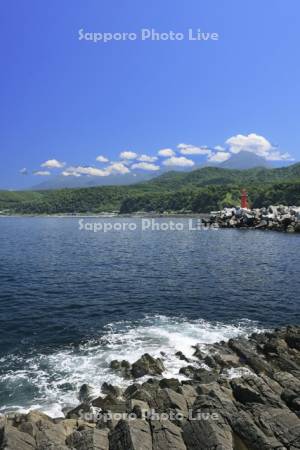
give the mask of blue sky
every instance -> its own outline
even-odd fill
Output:
[[[191,0],[187,2],[171,0],[144,2],[137,0],[94,0],[76,1],[4,0],[1,5],[0,32],[1,67],[0,80],[1,97],[0,122],[1,177],[0,188],[21,188],[31,186],[59,173],[86,176],[93,174],[100,176],[137,170],[156,171],[162,166],[173,168],[192,167],[207,160],[223,160],[243,149],[250,150],[271,160],[300,159],[300,136],[299,132],[300,102],[299,22],[300,4],[298,0],[249,1]],[[78,37],[80,28],[85,32],[136,33],[138,39],[131,41],[92,42]],[[182,41],[140,40],[140,30],[145,28],[167,33],[171,31],[184,33]],[[186,36],[189,28],[219,35],[219,40],[190,41]]]

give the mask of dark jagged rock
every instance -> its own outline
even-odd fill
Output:
[[[183,427],[183,436],[187,450],[212,449],[233,450],[233,437],[231,428],[225,420],[222,418],[217,421],[215,420],[206,420],[188,421]]]
[[[116,371],[121,373],[121,374],[124,378],[129,379],[132,377],[131,370],[131,365],[128,361],[124,360],[123,361],[113,360],[110,364],[110,368]]]
[[[192,378],[196,381],[200,383],[208,383],[217,380],[219,373],[216,371],[210,371],[203,368],[199,368],[189,365],[189,366],[181,368],[180,370],[180,374],[182,374],[188,377]]]
[[[74,408],[69,411],[68,412],[66,416],[69,419],[76,419],[80,417],[82,413],[83,414],[88,414],[92,412],[90,404],[83,403]]]
[[[151,422],[151,427],[153,440],[152,449],[155,450],[186,450],[187,448],[184,442],[182,435],[182,430],[172,422],[168,420],[156,420]]]
[[[104,394],[109,394],[115,397],[120,397],[122,393],[122,389],[117,386],[114,386],[108,383],[104,382],[101,387],[101,392]]]
[[[134,378],[138,378],[142,377],[146,375],[152,375],[150,376],[160,375],[164,372],[165,368],[161,359],[159,358],[154,358],[150,355],[146,353],[138,360],[133,364],[132,365],[131,372]]]
[[[184,355],[182,351],[179,351],[175,353],[175,356],[179,358],[181,360],[188,362],[190,362],[190,360]]]
[[[92,428],[88,429],[84,429],[80,431],[78,430],[74,432],[67,438],[66,442],[69,449],[84,450],[109,450],[109,443],[108,436],[109,430],[101,429]]]
[[[102,385],[102,391],[110,393],[104,397],[99,397],[89,402],[90,390],[84,387],[81,399],[86,401],[67,413],[67,418],[52,419],[41,413],[34,411],[28,414],[13,414],[0,418],[0,450],[170,450],[300,450],[300,352],[299,347],[300,327],[293,326],[277,329],[272,332],[254,333],[248,338],[238,338],[198,348],[196,359],[191,359],[188,365],[179,371],[189,378],[184,380],[158,378],[158,374],[142,383],[133,383],[123,392],[116,387],[106,384]],[[124,362],[112,362],[115,371],[125,370],[133,377],[131,364]],[[157,363],[157,359],[147,356],[141,360],[152,372]],[[90,416],[95,408],[103,414],[96,417]],[[209,369],[198,365],[206,362]],[[139,359],[137,367],[144,366]],[[105,418],[107,411],[113,416]],[[159,359],[157,367],[162,370]]]
[[[2,450],[32,450],[36,449],[36,443],[34,439],[28,434],[17,430],[13,428],[8,426],[3,434],[2,439]]]
[[[267,208],[255,209],[243,209],[239,207],[233,208],[224,208],[222,211],[212,212],[210,218],[207,223],[216,225],[221,228],[249,228],[266,230],[270,230],[290,232],[300,232],[300,207],[292,206],[286,206],[282,205],[276,206],[272,205]]]
[[[177,391],[178,393],[182,394],[186,401],[188,408],[191,408],[197,396],[197,392],[195,388],[191,385],[185,384],[181,384],[183,385],[179,387]]]
[[[132,412],[137,415],[137,418],[143,418],[146,414],[146,413],[150,411],[150,408],[148,403],[137,399],[131,399],[127,401],[127,409],[130,414]]]
[[[89,403],[92,399],[93,398],[92,389],[88,384],[83,384],[80,389],[78,394],[78,398],[81,403]]]
[[[155,376],[160,375],[164,372],[165,368],[163,363],[160,358],[155,358],[150,355],[146,353],[139,358],[136,362],[131,365],[127,360],[119,361],[115,360],[110,363],[111,369],[121,372],[121,375],[125,378],[140,378],[146,375]]]
[[[159,385],[161,388],[166,388],[173,389],[175,392],[181,385],[180,381],[174,378],[169,379],[163,378],[164,379],[160,380]]]
[[[141,388],[141,384],[137,383],[132,383],[134,384],[129,385],[125,390],[123,394],[124,398],[127,399],[131,398],[131,395],[139,389]]]
[[[263,373],[267,373],[271,375],[273,370],[268,364],[265,360],[264,356],[258,355],[255,346],[248,340],[244,338],[238,338],[236,339],[230,339],[228,344],[231,349],[240,357],[240,362],[245,364],[249,366],[254,372],[258,374]]]
[[[127,411],[126,405],[126,401],[123,399],[116,398],[116,397],[110,394],[103,398],[99,397],[92,401],[92,406],[99,408],[103,411],[107,412],[109,412],[107,411],[119,413],[118,412],[122,413]]]
[[[276,407],[281,405],[282,403],[277,393],[273,391],[265,382],[257,377],[249,376],[233,379],[230,383],[235,399],[241,403],[245,404],[254,403],[265,404]]]
[[[114,431],[110,433],[109,440],[109,450],[152,450],[152,438],[149,424],[147,421],[139,419],[127,421],[120,420]]]

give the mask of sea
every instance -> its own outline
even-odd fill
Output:
[[[268,231],[200,228],[197,219],[163,217],[151,219],[151,224],[140,217],[83,217],[0,217],[0,413],[38,409],[54,417],[63,416],[63,409],[78,405],[78,390],[83,383],[87,383],[93,388],[95,396],[100,395],[103,381],[125,387],[129,383],[110,370],[110,362],[115,359],[125,359],[132,362],[147,352],[156,357],[163,357],[166,368],[165,377],[178,376],[179,369],[184,363],[174,355],[179,350],[192,359],[195,347],[258,331],[300,322],[300,235]]]

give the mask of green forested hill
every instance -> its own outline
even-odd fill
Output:
[[[261,167],[245,170],[237,170],[225,169],[214,167],[207,167],[186,173],[182,172],[168,172],[146,183],[147,184],[153,186],[159,186],[163,188],[178,189],[184,187],[192,187],[209,185],[213,184],[218,185],[222,184],[245,183],[261,183],[287,181],[288,182],[300,180],[300,163],[298,163],[288,167],[275,169],[269,169]]]
[[[203,168],[186,173],[180,172],[168,172],[150,181],[129,186],[107,186],[78,189],[66,189],[43,191],[0,191],[0,210],[5,213],[38,214],[73,213],[92,213],[118,211],[122,213],[132,213],[138,211],[154,211],[159,212],[170,211],[185,212],[183,211],[206,212],[226,206],[231,206],[239,203],[240,193],[241,188],[247,188],[252,207],[259,207],[273,203],[295,204],[300,206],[300,163],[288,167],[277,169],[258,168],[246,170],[233,170],[210,167]]]

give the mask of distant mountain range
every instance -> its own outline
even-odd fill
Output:
[[[268,161],[266,159],[255,154],[247,151],[242,151],[233,155],[226,161],[225,161],[217,166],[223,168],[232,169],[245,170],[257,167],[273,168],[274,166]]]
[[[155,176],[152,172],[140,172],[138,173],[131,173],[122,175],[118,174],[112,174],[108,176],[104,177],[94,176],[83,176],[79,177],[73,176],[68,176],[58,175],[52,178],[50,178],[36,185],[28,190],[42,190],[70,188],[83,188],[99,186],[103,186],[112,185],[116,186],[123,185],[128,185],[141,182],[149,180],[158,175],[162,172],[155,172]]]
[[[153,179],[125,186],[116,185],[112,186],[101,186],[85,188],[32,191],[0,191],[0,213],[5,214],[13,213],[28,214],[65,214],[119,212],[129,214],[139,211],[150,212],[207,212],[227,206],[239,205],[242,188],[248,189],[250,205],[258,208],[272,204],[300,205],[300,162],[286,167],[271,169],[261,167],[242,170],[214,167],[205,167],[188,172],[169,171]]]
[[[46,180],[32,187],[30,190],[43,190],[69,188],[81,188],[97,186],[115,186],[136,184],[137,183],[154,179],[170,171],[169,169],[163,168],[159,171],[155,172],[140,172],[138,171],[123,175],[113,174],[106,177],[80,176],[82,177],[67,176],[69,177],[60,175]],[[288,165],[292,163],[284,162],[274,162],[266,161],[265,158],[258,156],[253,153],[246,151],[241,151],[240,153],[234,154],[226,161],[222,163],[214,163],[204,164],[200,166],[187,169],[176,170],[176,172],[183,173],[191,172],[204,167],[215,167],[227,169],[246,170],[259,167],[267,168],[271,169],[276,167]]]

